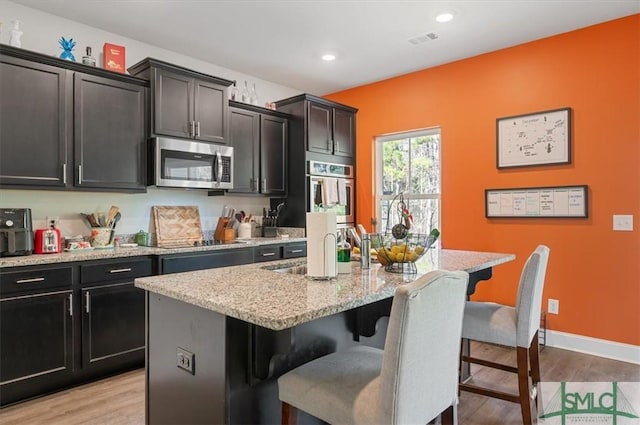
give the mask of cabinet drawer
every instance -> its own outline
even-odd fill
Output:
[[[110,261],[90,264],[82,264],[80,267],[80,279],[82,284],[95,283],[103,283],[111,281],[116,281],[131,280],[138,277],[149,276],[153,274],[153,260],[150,258],[143,259]]]
[[[307,254],[307,250],[306,243],[300,243],[298,244],[291,244],[283,246],[283,253],[282,257],[285,259],[290,258],[305,257]]]
[[[255,252],[254,261],[257,262],[270,261],[277,260],[282,258],[282,245],[268,245],[264,246],[260,246],[255,248]]]
[[[14,294],[22,292],[34,293],[47,291],[51,289],[63,289],[71,287],[73,279],[73,267],[69,267],[49,268],[41,269],[4,272],[0,273],[0,291],[3,298],[10,294]]]

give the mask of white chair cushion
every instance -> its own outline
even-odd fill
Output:
[[[369,420],[378,417],[375,407],[379,404],[379,377],[383,360],[383,350],[365,346],[357,346],[346,351],[334,353],[305,364],[283,375],[278,379],[279,395],[280,400],[332,424],[373,423]],[[367,417],[360,417],[357,423],[353,411],[359,411]]]
[[[516,347],[516,331],[517,317],[515,308],[499,304],[487,302],[478,302],[468,301],[465,306],[462,333],[462,337],[467,339],[503,345],[512,347]]]

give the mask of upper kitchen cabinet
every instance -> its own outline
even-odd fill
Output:
[[[332,156],[334,161],[339,157],[346,158],[342,161],[352,162],[355,152],[355,120],[357,109],[308,94],[304,94],[276,102],[278,110],[295,116],[300,121],[298,125],[291,125],[291,136],[304,140],[308,152]],[[318,157],[317,159],[327,160],[327,158]]]
[[[72,74],[65,69],[15,57],[9,56],[2,45],[0,60],[0,185],[19,185],[49,187],[54,186],[65,188],[66,182],[67,147],[70,143],[71,133],[69,125],[72,121],[72,113],[69,92],[72,87]]]
[[[76,186],[84,188],[106,188],[128,190],[145,190],[146,185],[145,88],[141,86],[77,72],[74,77],[74,161],[76,165],[74,179]]]
[[[147,81],[29,51],[2,45],[0,51],[0,186],[4,188],[65,189],[86,189],[99,191],[146,192],[146,111]]]
[[[252,106],[237,102],[230,101],[230,143],[234,148],[234,189],[228,192],[241,193],[250,193],[266,195],[286,195],[287,167],[288,120],[286,115],[263,108]]]
[[[151,135],[186,138],[218,143],[228,143],[228,98],[227,91],[232,81],[204,74],[151,58],[147,58],[127,69],[131,74],[150,81],[151,87]]]

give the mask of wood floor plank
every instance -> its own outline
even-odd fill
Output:
[[[0,410],[0,425],[143,425],[145,392],[144,383],[144,370],[140,369],[5,408]],[[640,382],[640,366],[550,347],[546,347],[540,354],[542,381],[624,381]],[[521,423],[520,409],[517,404],[469,393],[461,392],[458,412],[460,425],[508,425]],[[515,391],[517,387],[516,375],[472,364],[472,381],[481,385],[491,384],[497,389],[505,391]],[[515,364],[515,351],[504,347],[473,343],[472,349],[473,355],[508,364]]]

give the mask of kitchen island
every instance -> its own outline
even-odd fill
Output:
[[[432,249],[419,260],[416,274],[389,273],[375,263],[369,270],[362,270],[357,263],[352,263],[352,273],[338,276],[337,280],[325,281],[309,280],[302,273],[305,260],[271,262],[136,279],[135,286],[146,290],[147,318],[146,421],[151,424],[170,423],[278,423],[280,415],[276,379],[285,372],[317,357],[348,348],[381,331],[377,325],[379,318],[388,315],[393,294],[398,286],[412,281],[433,269],[462,270],[470,273],[470,292],[478,281],[490,278],[492,267],[514,259],[515,255],[507,254]]]

